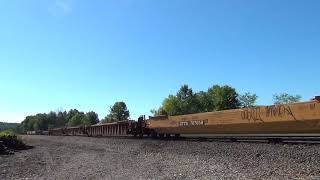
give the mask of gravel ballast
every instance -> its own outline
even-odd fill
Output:
[[[205,142],[176,141],[124,138],[107,138],[48,136],[23,136],[28,144],[35,147],[29,150],[18,152],[13,155],[0,155],[0,179],[320,179],[320,145],[307,145],[252,143]]]

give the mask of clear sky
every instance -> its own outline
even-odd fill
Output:
[[[319,75],[320,61],[320,0],[302,0],[89,0],[1,0],[0,8],[0,121],[21,122],[26,115],[53,110],[76,108],[83,111],[95,110],[102,119],[107,113],[108,107],[120,99],[126,102],[133,118],[143,114],[149,115],[149,110],[158,107],[166,96],[175,93],[182,84],[189,84],[195,91],[204,90],[214,84],[227,84],[236,88],[240,93],[248,91],[256,93],[259,97],[258,104],[272,104],[272,94],[286,92],[293,94],[300,94],[306,100],[317,94],[320,95]]]

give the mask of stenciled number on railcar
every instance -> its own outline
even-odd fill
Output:
[[[181,121],[179,122],[179,126],[196,126],[205,125],[209,122],[208,121],[207,119],[203,120],[197,120],[185,121]]]

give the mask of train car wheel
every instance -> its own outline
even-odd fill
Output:
[[[156,131],[152,130],[151,131],[151,138],[157,138],[158,135]]]
[[[160,133],[159,136],[160,138],[164,138],[164,134]]]
[[[139,138],[143,138],[143,133],[139,133]]]

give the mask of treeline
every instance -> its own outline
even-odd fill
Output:
[[[35,115],[27,116],[22,122],[20,126],[20,131],[24,132],[28,131],[39,130],[48,130],[48,128],[55,128],[65,126],[91,125],[99,122],[98,115],[98,114],[92,111],[85,113],[76,109],[72,109],[67,112],[66,111],[60,112],[54,112],[52,111],[48,113],[40,113]]]
[[[7,130],[12,130],[12,131],[16,130],[16,129],[19,124],[17,123],[12,123],[0,122],[0,131]]]
[[[157,109],[150,110],[153,115],[179,115],[206,112],[234,109],[245,107],[251,107],[255,106],[258,96],[254,93],[247,92],[243,94],[239,94],[236,89],[230,86],[226,85],[222,86],[218,85],[214,85],[206,91],[195,92],[187,85],[183,85],[178,91],[175,95],[170,95],[164,99],[161,106]],[[293,96],[286,93],[283,93],[278,95],[274,95],[273,98],[274,104],[284,104],[301,101],[301,96],[297,95]]]
[[[245,107],[254,106],[258,97],[256,94],[249,93],[249,92],[242,95],[238,94],[235,88],[227,85],[222,86],[214,85],[206,91],[195,92],[187,85],[183,85],[178,91],[175,95],[170,95],[164,99],[162,104],[160,108],[150,111],[155,115],[178,115],[196,113],[204,112],[217,111],[231,109],[235,109],[241,107]]]
[[[109,108],[109,114],[104,118],[100,121],[98,117],[98,114],[93,111],[87,112],[87,113],[80,111],[76,109],[71,109],[67,112],[68,111],[58,112],[40,113],[35,115],[27,116],[22,122],[18,128],[18,132],[24,132],[28,131],[41,130],[45,131],[51,128],[55,128],[68,126],[91,125],[96,124],[100,122],[113,122],[125,120],[129,119],[130,113],[125,103],[123,102],[117,102]]]

